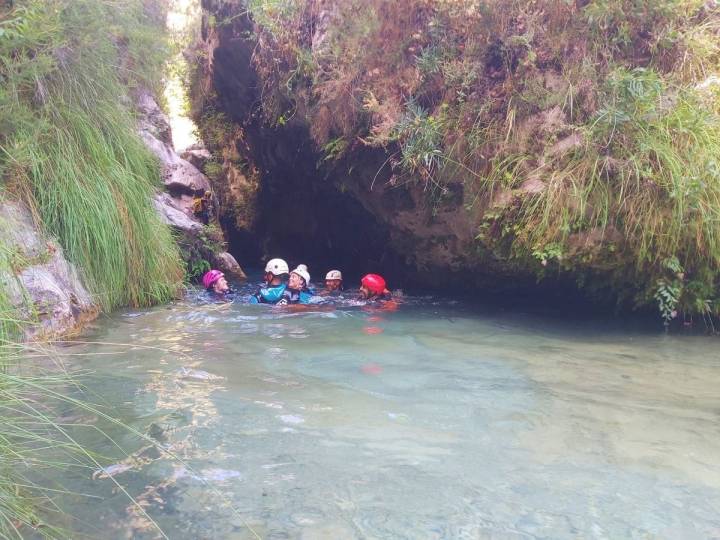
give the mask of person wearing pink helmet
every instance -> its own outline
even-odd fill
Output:
[[[223,272],[216,269],[212,269],[203,275],[202,281],[203,285],[207,291],[223,296],[227,295],[231,292],[229,286]]]
[[[359,292],[359,299],[364,300],[389,300],[392,298],[392,294],[387,288],[385,279],[381,276],[377,274],[366,274],[361,280],[361,284]]]

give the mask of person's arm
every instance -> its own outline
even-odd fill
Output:
[[[262,289],[258,289],[255,293],[250,296],[249,303],[254,304],[258,304],[267,303],[262,293],[263,291]]]

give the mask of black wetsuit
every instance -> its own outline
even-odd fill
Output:
[[[305,304],[309,303],[309,300],[312,295],[306,290],[300,290],[290,289],[289,287],[284,290],[282,297],[278,303],[279,305],[296,304]]]

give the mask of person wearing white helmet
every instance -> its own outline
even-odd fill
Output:
[[[265,267],[265,281],[269,284],[274,280],[288,274],[289,272],[289,267],[286,261],[280,258],[275,258],[268,261]]]
[[[287,286],[283,293],[282,298],[278,303],[279,305],[298,304],[308,304],[312,295],[309,289],[310,281],[310,275],[308,271],[307,266],[303,264],[299,264],[290,274]]]
[[[289,268],[285,260],[278,258],[269,260],[265,267],[265,273],[264,277],[265,285],[258,290],[255,294],[250,297],[250,303],[258,303],[277,304],[281,299],[286,288],[286,285],[284,281],[285,277],[289,272]]]
[[[342,283],[343,278],[340,270],[331,270],[326,274],[325,281],[325,290],[321,294],[325,296],[330,295],[337,294],[341,292],[343,288]]]

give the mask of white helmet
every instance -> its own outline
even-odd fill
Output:
[[[330,270],[327,274],[325,278],[327,280],[343,280],[341,271],[337,270]]]
[[[265,273],[271,273],[276,276],[290,273],[289,272],[289,268],[287,262],[279,258],[269,260],[265,267]]]
[[[307,266],[303,264],[299,264],[292,272],[298,275],[304,279],[306,284],[304,285],[309,286],[310,282],[310,275],[308,271]]]

